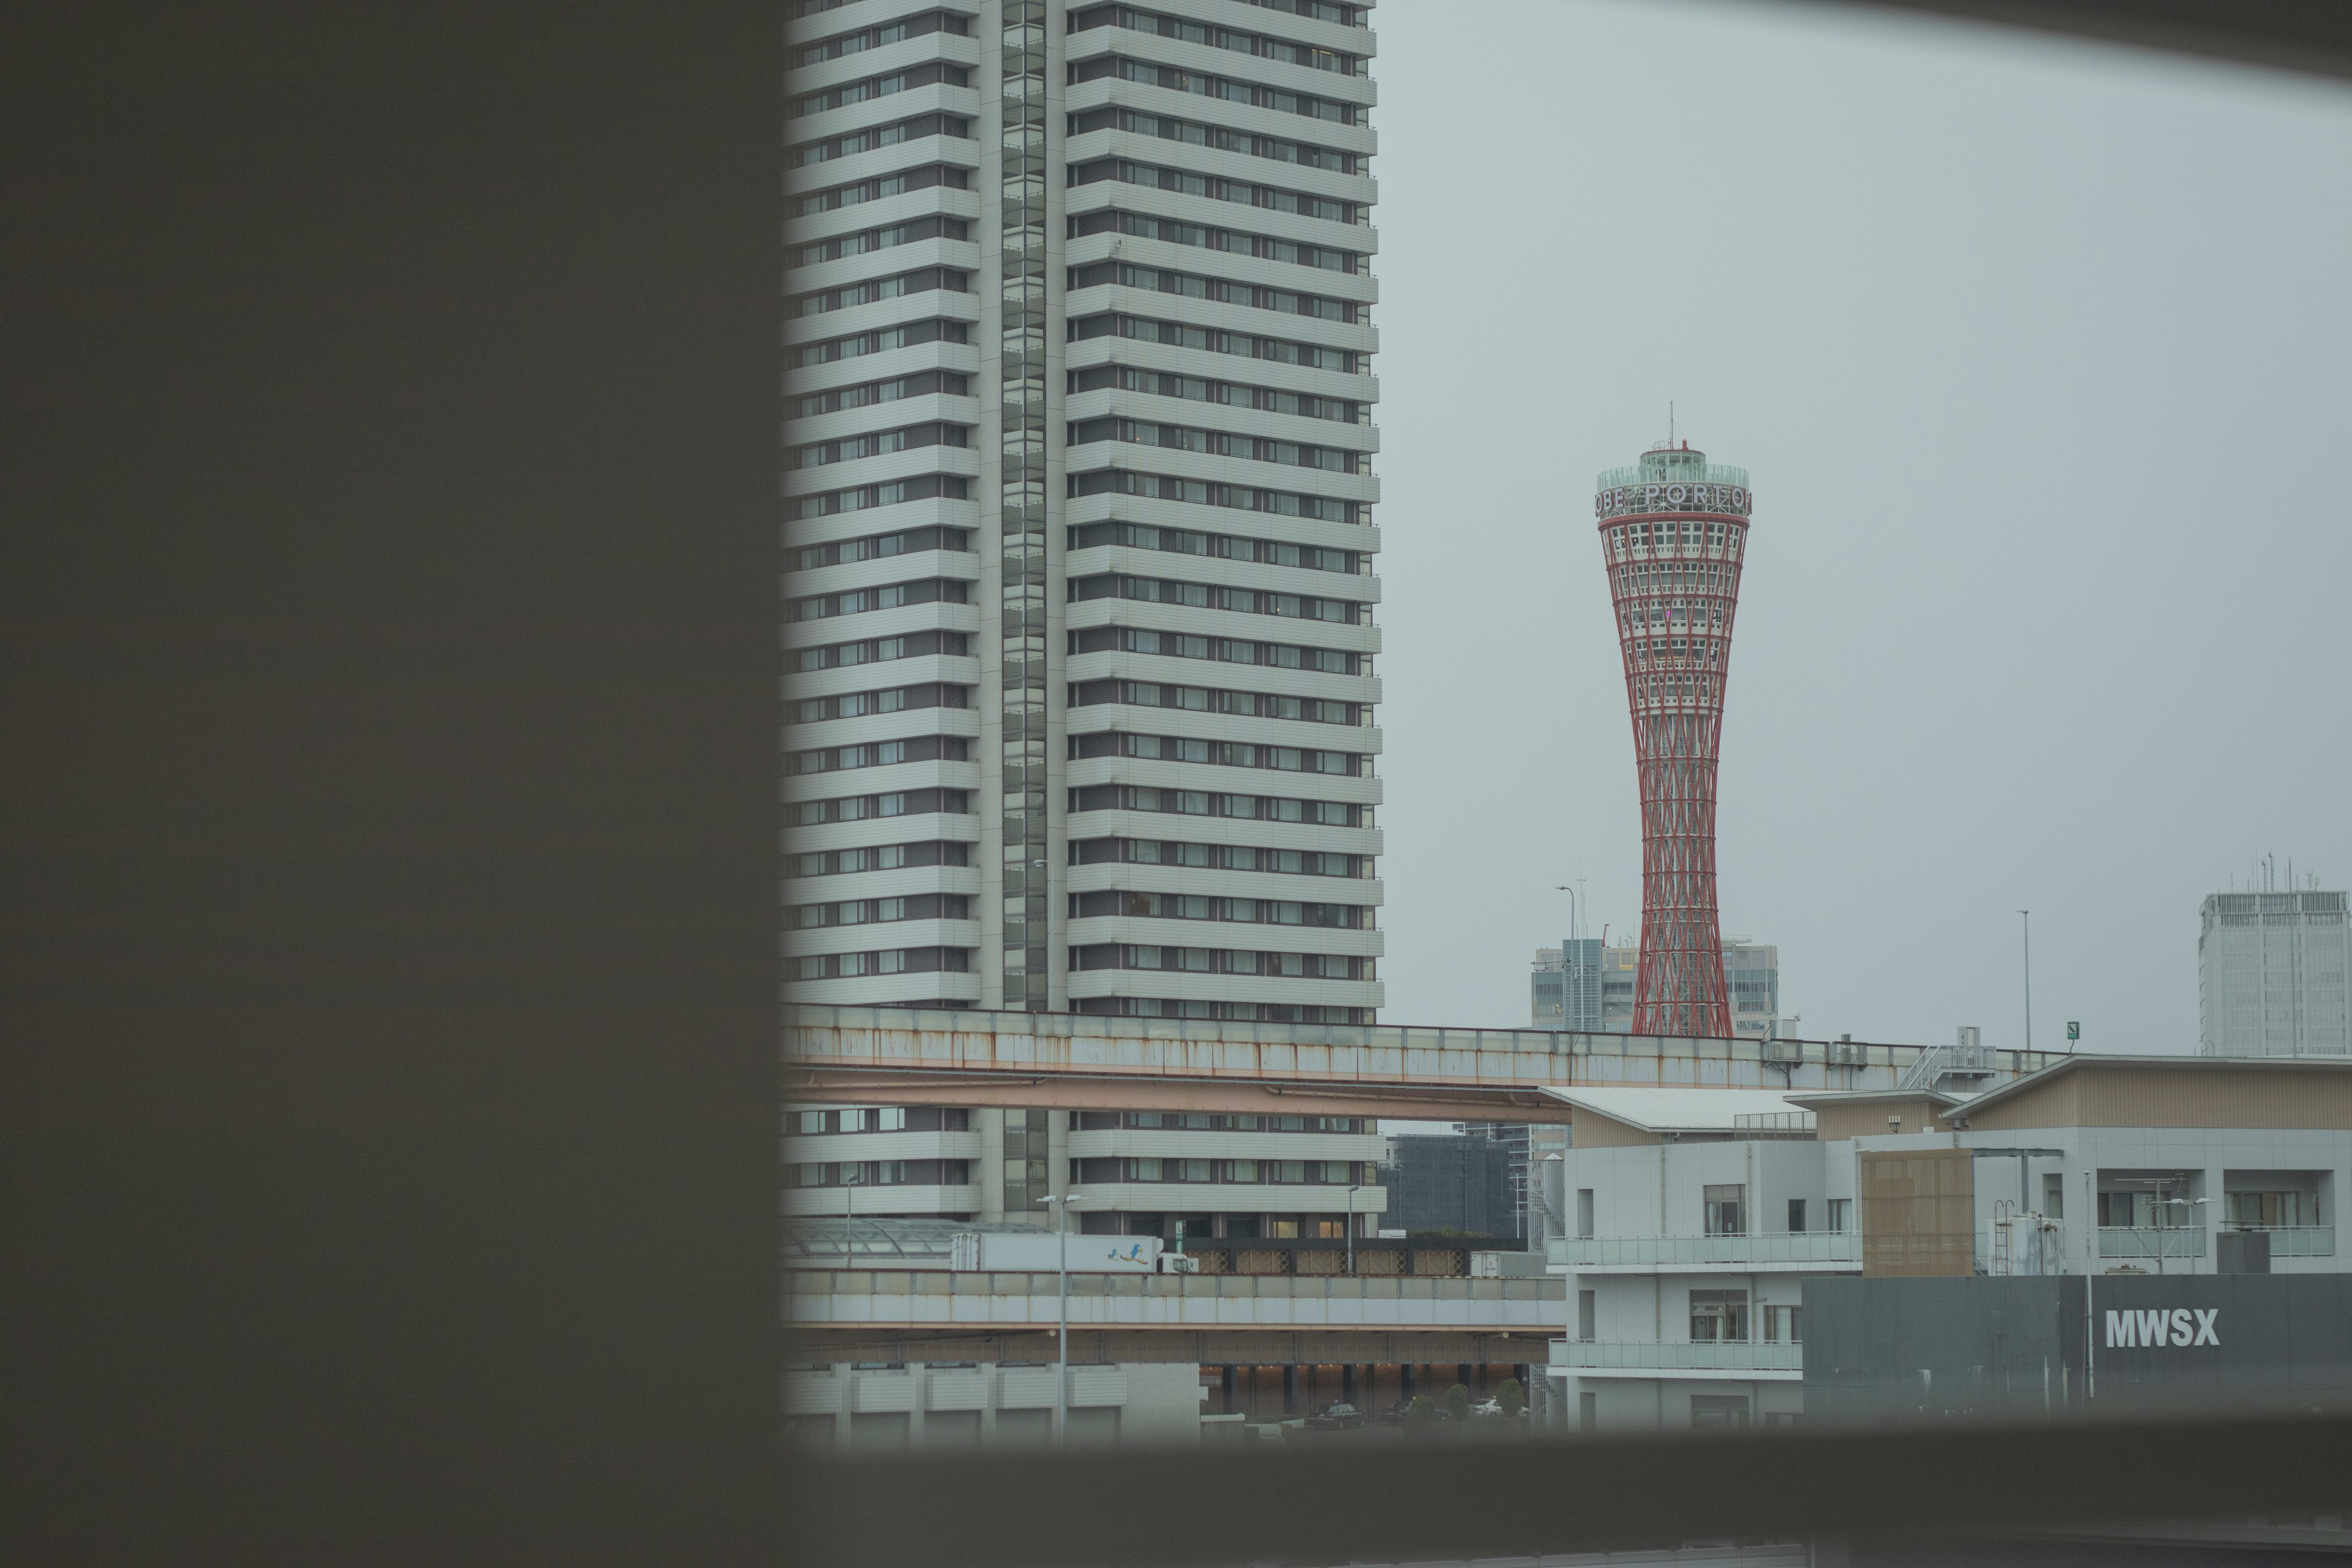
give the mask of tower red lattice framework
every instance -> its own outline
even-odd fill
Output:
[[[1643,854],[1643,912],[1632,1030],[1634,1034],[1729,1038],[1733,1028],[1721,958],[1715,848],[1717,767],[1725,683],[1751,500],[1746,471],[1709,462],[1685,444],[1647,451],[1637,465],[1600,476],[1595,512],[1620,632],[1641,792]]]

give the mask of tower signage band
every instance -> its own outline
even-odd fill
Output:
[[[1750,498],[1746,487],[1727,484],[1654,482],[1642,484],[1612,486],[1600,490],[1596,497],[1596,515],[1605,516],[1659,510],[1691,509],[1745,516],[1750,510]]]

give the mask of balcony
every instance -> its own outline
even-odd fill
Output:
[[[2206,1232],[2200,1227],[2126,1227],[2101,1226],[2098,1231],[2100,1258],[2131,1259],[2142,1258],[2203,1258],[2208,1250]]]
[[[2270,1239],[2271,1258],[2325,1258],[2336,1256],[2335,1227],[2330,1226],[2263,1226],[2234,1225],[2224,1227],[2231,1231],[2265,1234]],[[2165,1256],[2175,1256],[2168,1248]]]
[[[1550,1365],[1576,1374],[1681,1378],[1721,1376],[1790,1381],[1802,1378],[1802,1345],[1790,1342],[1663,1342],[1562,1340],[1552,1342]]]
[[[1861,1267],[1861,1238],[1857,1233],[1811,1232],[1806,1233],[1730,1236],[1555,1239],[1548,1244],[1548,1263],[1576,1272],[1646,1271],[1666,1268],[1742,1270],[1774,1268],[1843,1270]]]

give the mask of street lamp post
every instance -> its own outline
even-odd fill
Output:
[[[1345,1223],[1347,1244],[1347,1272],[1351,1278],[1354,1274],[1354,1244],[1356,1229],[1355,1218],[1357,1211],[1354,1194],[1364,1188],[1361,1184],[1349,1187],[1347,1196],[1347,1217]]]
[[[1054,1207],[1058,1242],[1057,1279],[1057,1345],[1054,1442],[1057,1448],[1066,1448],[1067,1401],[1067,1327],[1066,1306],[1067,1250],[1066,1214],[1068,1207],[1080,1200],[1074,1194],[1047,1195],[1039,1200]]]

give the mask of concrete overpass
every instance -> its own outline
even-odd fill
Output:
[[[787,1095],[828,1103],[1261,1112],[1564,1123],[1570,1109],[1546,1089],[1594,1085],[1792,1089],[1890,1089],[1921,1081],[1989,1089],[2056,1059],[2053,1052],[1986,1051],[1972,1058],[1950,1047],[1873,1043],[1693,1038],[1541,1031],[1131,1018],[1056,1014],[807,1005],[787,1007],[782,1045]]]

